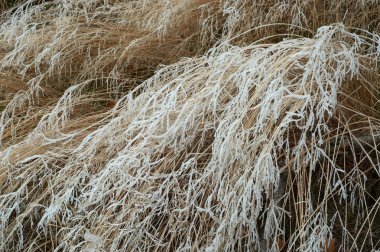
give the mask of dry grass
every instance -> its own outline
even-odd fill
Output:
[[[380,121],[379,107],[380,5],[377,1],[320,1],[167,0],[119,1],[115,0],[35,1],[21,1],[1,14],[0,41],[0,251],[227,251],[280,251],[319,251],[323,250],[364,251],[379,249],[380,197],[379,143]]]

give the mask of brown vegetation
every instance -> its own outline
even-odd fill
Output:
[[[380,3],[376,0],[347,1],[181,0],[104,0],[42,1],[28,0],[10,4],[1,1],[0,46],[0,251],[225,251],[369,251],[380,248],[380,178],[379,58],[380,54]]]

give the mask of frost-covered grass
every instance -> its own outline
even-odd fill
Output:
[[[335,246],[336,251],[366,251],[379,248],[380,202],[379,143],[380,139],[379,88],[380,25],[378,1],[265,1],[221,0],[63,1],[34,1],[28,0],[2,13],[0,35],[0,111],[0,251],[156,251],[160,250],[197,251],[278,251],[284,241],[286,251],[320,251]]]

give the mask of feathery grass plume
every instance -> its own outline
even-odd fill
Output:
[[[181,56],[189,57],[200,54],[219,41],[229,41],[233,44],[241,46],[260,40],[264,36],[270,38],[265,41],[276,41],[285,34],[291,36],[313,36],[313,32],[320,26],[336,22],[342,22],[348,26],[378,31],[379,25],[378,11],[380,5],[375,1],[332,1],[328,3],[319,0],[309,1],[282,2],[274,1],[189,0],[183,1],[171,0],[117,1],[93,0],[57,1],[25,0],[27,1],[12,1],[18,6],[3,13],[0,31],[0,41],[8,45],[5,55],[0,62],[0,71],[11,68],[27,80],[28,89],[21,95],[17,95],[5,110],[7,114],[15,114],[16,108],[32,106],[36,97],[41,96],[44,89],[57,89],[56,99],[71,85],[92,79],[102,83],[106,82],[109,88],[120,87],[120,83],[129,78],[129,86],[134,86],[151,76],[159,64],[175,63]],[[0,122],[0,136],[8,129],[17,132],[17,123],[13,121],[14,117],[3,116]]]
[[[278,43],[251,44],[244,47],[223,43],[211,49],[203,56],[188,58],[160,69],[150,78],[119,99],[114,108],[90,114],[73,112],[94,101],[91,94],[80,94],[92,80],[82,82],[66,90],[55,106],[22,141],[3,149],[0,166],[2,187],[0,200],[1,214],[0,238],[1,250],[54,250],[58,251],[93,250],[97,251],[194,250],[278,250],[276,239],[285,239],[289,251],[320,251],[335,236],[343,250],[379,248],[374,220],[378,217],[379,201],[370,197],[373,187],[366,177],[378,177],[377,133],[380,125],[376,110],[379,86],[377,63],[379,59],[378,36],[370,34],[363,36],[345,30],[343,25],[320,27],[313,38],[288,39]],[[373,135],[372,144],[360,136],[368,132]],[[342,148],[352,150],[341,154]]]
[[[184,0],[145,0],[141,1],[95,0],[52,1],[26,0],[1,13],[0,41],[0,251],[30,251],[53,250],[57,251],[194,250],[279,250],[277,240],[284,240],[288,251],[320,251],[334,240],[342,251],[378,249],[379,197],[378,141],[379,61],[379,4],[378,0],[342,1]]]
[[[8,44],[0,63],[0,71],[11,68],[28,81],[28,88],[22,96],[15,96],[13,100],[5,109],[4,115],[14,114],[17,107],[24,107],[32,106],[36,97],[40,97],[45,89],[51,89],[56,90],[56,99],[61,96],[66,88],[77,83],[92,81],[92,86],[102,85],[106,84],[110,94],[124,90],[141,82],[152,75],[157,66],[164,63],[168,64],[176,61],[182,56],[190,56],[204,51],[198,39],[201,27],[198,21],[203,12],[202,7],[209,2],[186,1],[179,3],[175,1],[169,1],[163,5],[163,1],[119,2],[106,4],[101,1],[46,1],[41,2],[31,1],[26,1],[20,7],[7,12],[3,15],[5,20],[0,29],[1,41]],[[13,116],[2,116],[0,123],[0,135],[4,133],[7,129],[15,131],[16,124]],[[121,83],[128,83],[127,87],[121,88]]]

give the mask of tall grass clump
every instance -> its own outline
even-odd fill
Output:
[[[28,0],[0,6],[0,220],[0,251],[276,251],[368,251],[380,249],[380,183],[379,174],[380,115],[379,111],[380,3],[375,0],[350,1],[176,0],[90,0],[53,1]]]

